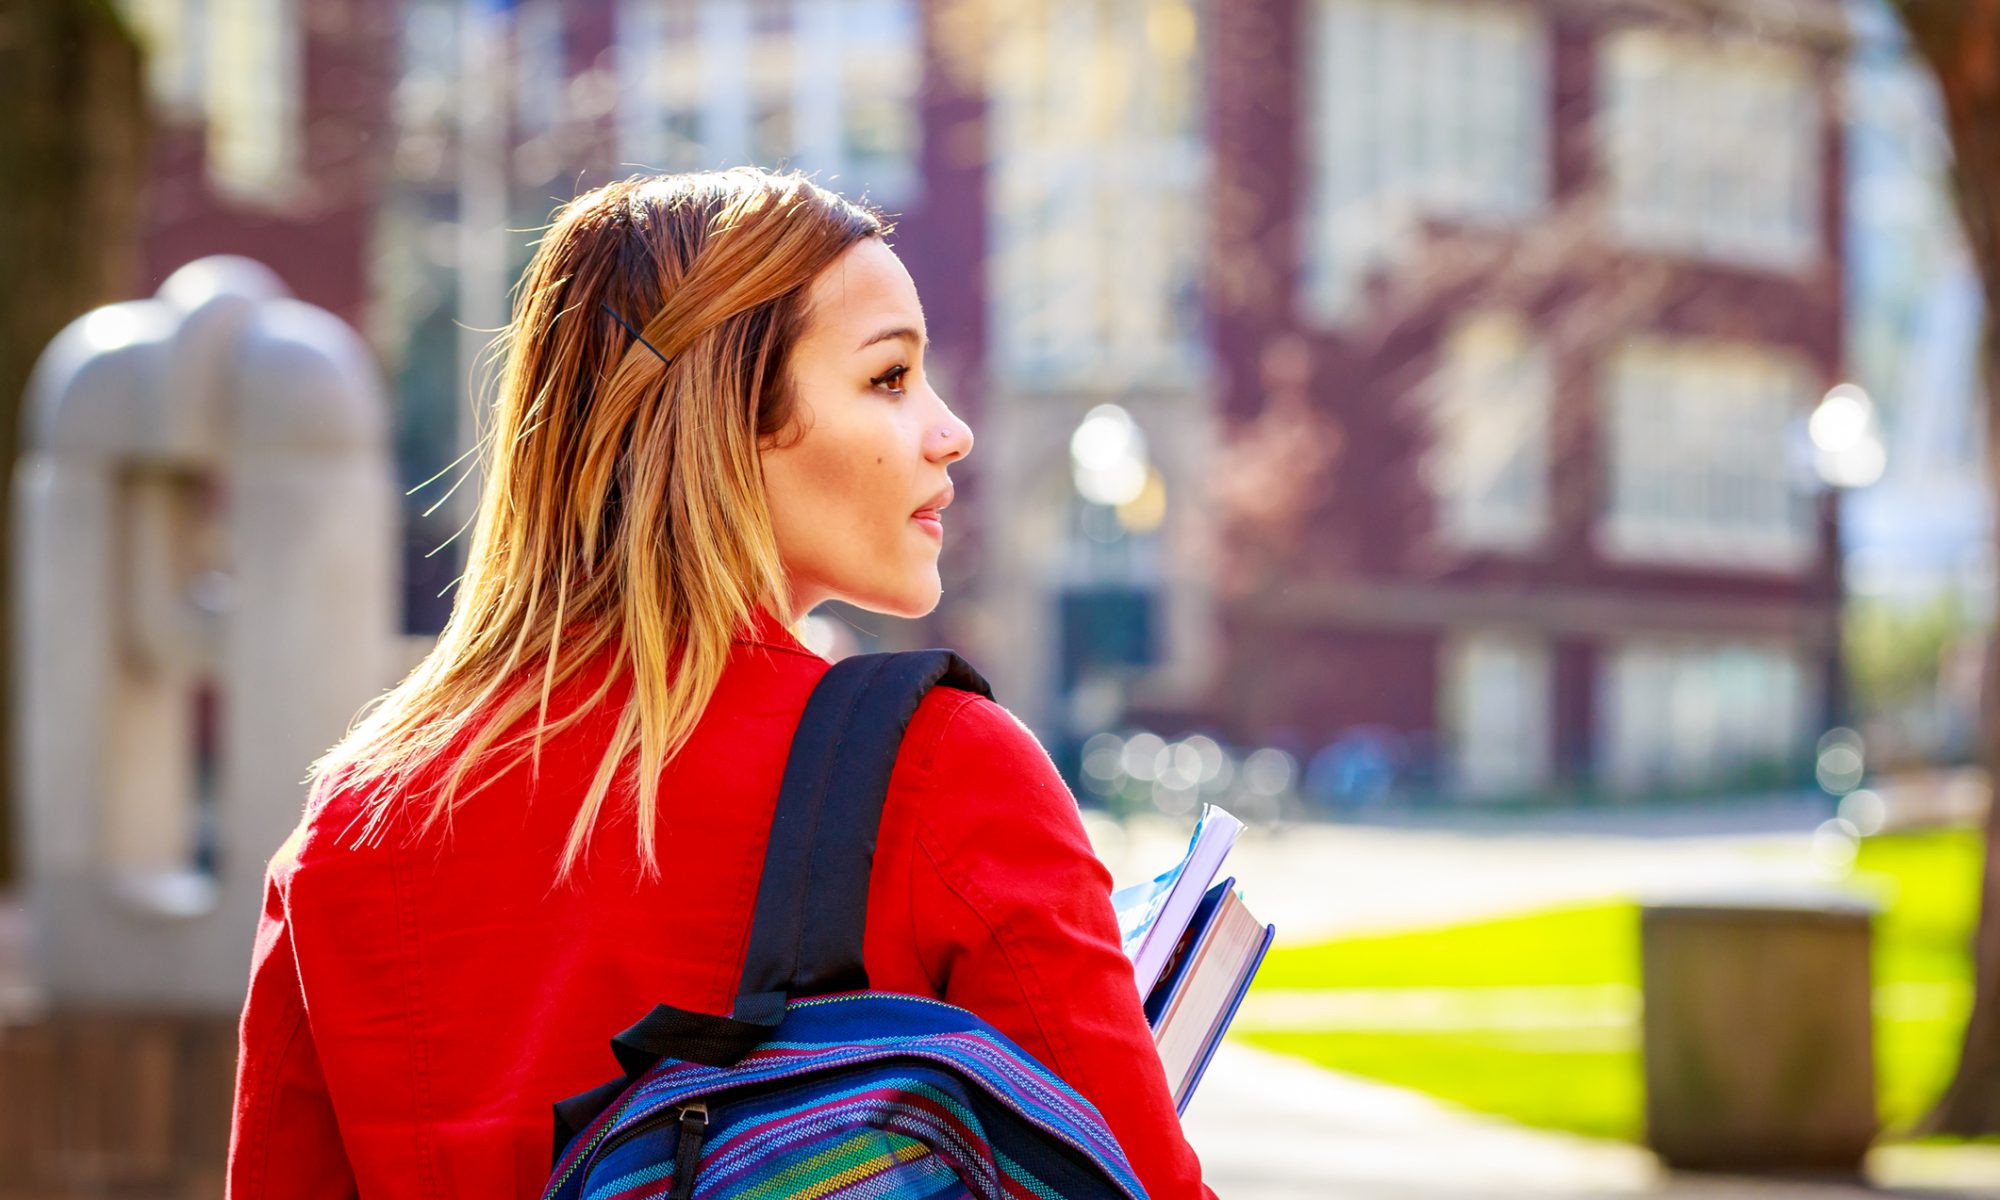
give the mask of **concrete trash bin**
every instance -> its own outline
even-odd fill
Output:
[[[1871,1009],[1871,903],[1845,892],[1803,889],[1641,904],[1645,1106],[1648,1143],[1666,1166],[1678,1169],[1751,1172],[1858,1173],[1877,1128]]]

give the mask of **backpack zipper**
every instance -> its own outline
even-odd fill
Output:
[[[576,1162],[564,1177],[563,1182],[580,1167],[591,1166],[623,1145],[678,1118],[680,1134],[675,1153],[674,1186],[667,1200],[688,1200],[692,1193],[695,1171],[682,1169],[682,1163],[697,1163],[706,1138],[710,1115],[706,1102],[690,1101],[647,1116],[612,1136],[607,1136],[588,1154]]]
[[[700,1155],[707,1132],[709,1113],[705,1103],[696,1102],[682,1106],[680,1113],[680,1129],[676,1152],[675,1184],[667,1200],[691,1200],[698,1170]]]

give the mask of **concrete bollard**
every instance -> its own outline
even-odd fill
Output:
[[[234,1014],[242,1003],[265,863],[300,816],[305,768],[390,679],[395,653],[395,500],[386,406],[370,357],[355,333],[329,313],[289,298],[269,270],[242,258],[205,258],[176,271],[153,299],[110,305],[77,319],[48,346],[29,384],[22,459],[15,472],[17,778],[33,973],[50,1006]]]
[[[1877,1129],[1871,1007],[1871,905],[1841,892],[1799,891],[1641,905],[1644,1069],[1648,1142],[1666,1166],[1690,1170],[1857,1174]]]

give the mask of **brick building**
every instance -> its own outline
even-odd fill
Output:
[[[1063,758],[1084,734],[1132,721],[1314,755],[1331,744],[1388,762],[1417,786],[1496,796],[1571,784],[1628,792],[1792,771],[1837,709],[1839,568],[1833,506],[1799,454],[1802,417],[1842,370],[1841,28],[1834,0],[1714,6],[1567,0],[522,0],[510,11],[501,92],[511,274],[557,199],[628,171],[754,162],[797,165],[887,208],[926,303],[938,386],[979,432],[946,544],[946,603],[925,630],[857,620],[885,640],[960,644]],[[266,256],[308,297],[362,321],[386,359],[405,410],[400,448],[412,483],[450,460],[465,380],[454,281],[463,266],[458,0],[368,0],[268,6],[245,7],[294,14],[306,71],[291,112],[330,102],[339,133],[290,148],[261,108],[225,161],[336,163],[332,147],[392,143],[387,186],[327,190],[352,208],[261,228],[218,202],[181,222],[162,263],[225,247]],[[1071,439],[1089,418],[1145,449],[1116,503],[1079,492]],[[322,11],[392,15],[400,47],[345,67]]]
[[[1837,709],[1839,566],[1833,505],[1801,459],[1802,420],[1842,369],[1841,33],[1835,5],[1748,5],[1735,20],[1612,1],[1275,0],[1213,7],[1207,14],[1215,208],[1209,307],[1222,413],[1239,430],[1300,403],[1341,448],[1273,537],[1241,532],[1220,617],[1217,707],[1241,733],[1319,747],[1357,726],[1377,726],[1456,792],[1525,794],[1563,780],[1627,793],[1794,772]]]
[[[322,0],[274,4],[256,0],[126,0],[122,6],[145,45],[157,124],[143,251],[145,276],[134,289],[144,295],[181,264],[209,254],[244,254],[273,267],[297,295],[359,325],[366,317],[371,289],[371,253],[375,218],[382,200],[390,142],[390,101],[395,85],[397,0]]]

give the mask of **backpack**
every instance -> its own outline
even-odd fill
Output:
[[[729,1017],[659,1006],[611,1040],[623,1077],[556,1104],[556,1157],[543,1200],[741,1200],[801,1196],[838,1200],[918,1200],[931,1197],[1144,1199],[1144,1191],[1096,1109],[1053,1073],[972,1012],[930,998],[869,991],[861,954],[868,884],[881,812],[900,741],[923,695],[939,684],[991,697],[985,679],[949,650],[851,656],[832,666],[814,690],[791,744],[760,883],[739,994]]]

